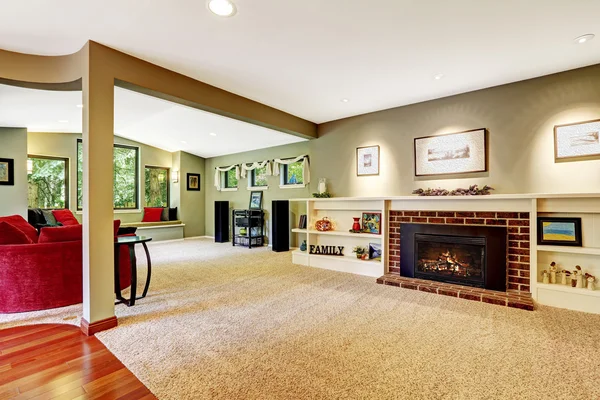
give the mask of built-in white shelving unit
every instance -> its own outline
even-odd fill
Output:
[[[530,289],[533,299],[541,304],[600,314],[600,194],[526,194],[454,197],[425,197],[409,196],[366,198],[297,199],[290,202],[292,223],[292,247],[298,248],[304,239],[308,245],[321,245],[344,246],[344,257],[311,255],[295,249],[292,253],[293,262],[302,265],[378,277],[386,274],[388,266],[388,210],[435,211],[502,211],[530,213]],[[537,245],[537,216],[576,216],[582,218],[583,247]],[[560,269],[573,270],[576,265],[580,265],[584,271],[598,277],[597,290],[590,290],[586,288],[575,288],[566,285],[542,283],[542,272],[552,261],[556,262]],[[380,212],[382,216],[381,235],[349,232],[353,221],[352,217],[361,217],[362,212]],[[368,247],[369,243],[382,244],[382,261],[358,260],[352,252],[354,246]],[[314,229],[315,221],[328,216],[334,225],[334,231],[320,232]],[[308,229],[298,229],[298,220],[301,213],[308,216]]]

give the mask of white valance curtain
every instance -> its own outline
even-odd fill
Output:
[[[310,184],[310,176],[309,159],[308,155],[303,155],[292,159],[274,159],[274,175],[278,176],[280,173],[280,165],[288,165],[296,162],[303,161],[303,184]]]
[[[255,162],[251,164],[244,164],[246,163],[241,164],[241,174],[242,178],[246,178],[247,174],[246,170],[247,171],[251,171],[257,168],[262,168],[266,166],[267,170],[266,172],[268,176],[272,176],[272,171],[271,164],[270,160],[264,160],[266,161],[259,162]]]
[[[227,167],[215,167],[214,186],[218,189],[216,190],[221,190],[221,178],[220,173],[229,171],[235,168],[236,178],[237,179],[241,178],[240,177],[240,170],[239,165],[235,164]]]

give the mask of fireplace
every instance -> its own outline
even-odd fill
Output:
[[[500,291],[506,291],[507,232],[505,227],[467,226],[423,224],[401,224],[401,236],[400,263],[401,275],[404,276],[470,286]]]

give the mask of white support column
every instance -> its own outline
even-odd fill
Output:
[[[114,295],[113,192],[114,79],[106,70],[101,59],[94,59],[94,46],[88,43],[84,62],[83,85],[83,257],[83,313],[82,330],[87,334],[91,334],[117,325],[114,314]]]

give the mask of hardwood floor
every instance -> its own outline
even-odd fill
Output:
[[[76,325],[46,324],[16,327],[0,331],[0,400],[9,399],[128,399],[157,399],[95,336],[84,336]]]

